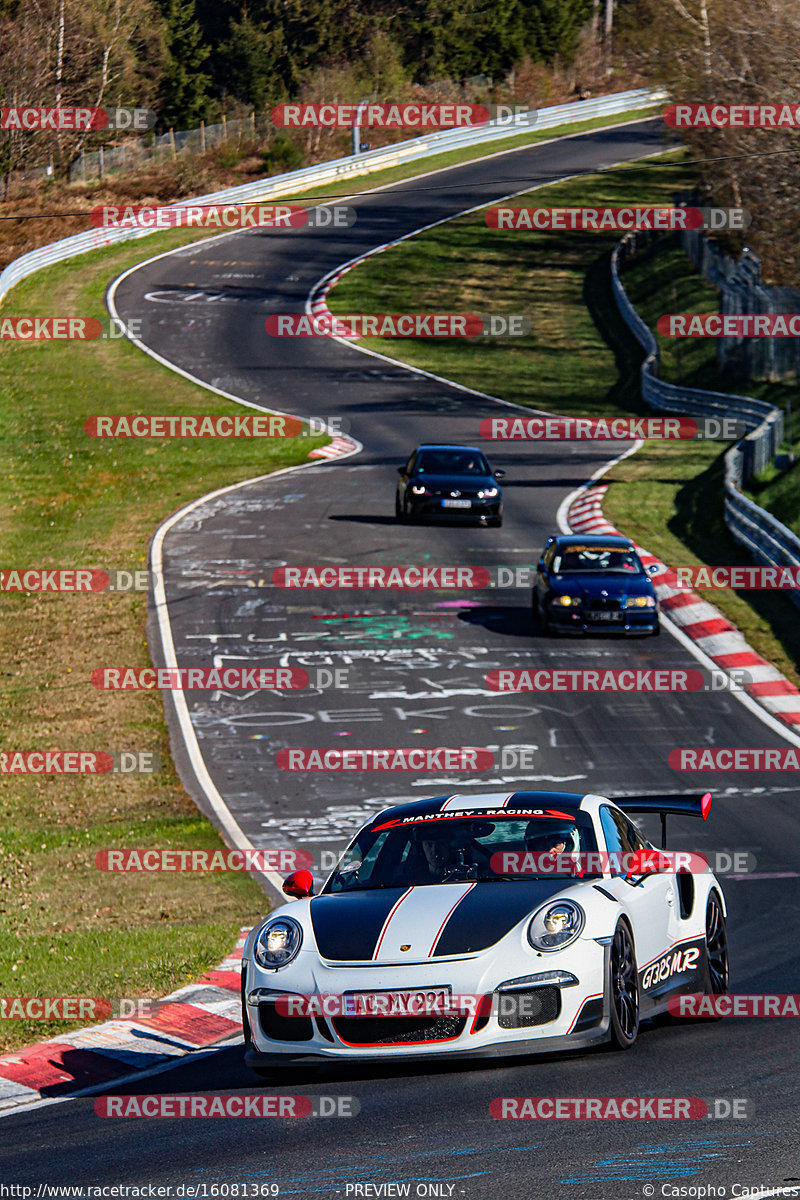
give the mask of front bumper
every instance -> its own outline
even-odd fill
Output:
[[[251,961],[244,964],[246,1009],[250,1037],[245,1057],[250,1066],[331,1062],[337,1060],[418,1061],[441,1057],[453,1059],[502,1055],[511,1056],[587,1047],[609,1039],[609,1016],[606,984],[609,950],[592,939],[581,939],[552,962],[552,955],[538,955],[531,961],[500,964],[480,958],[378,968],[374,966],[332,967],[311,954],[300,954],[285,972],[264,972]],[[320,1014],[297,1020],[289,1041],[277,1036],[273,1007],[263,1013],[264,993],[325,997],[351,991],[384,991],[451,987],[453,995],[492,996],[509,980],[538,975],[558,968],[577,978],[577,985],[558,986],[558,1003],[540,1012],[542,1023],[509,1028],[496,999],[489,1012],[466,1013],[446,1027],[441,1024],[419,1036],[411,1029],[404,1041],[386,1041],[406,1018],[382,1017],[363,1022],[377,1029],[382,1042],[353,1041],[353,1020]],[[549,984],[532,984],[530,991],[543,991]],[[274,1036],[266,1036],[264,1023]]]
[[[423,498],[410,503],[411,515],[416,519],[439,519],[449,521],[471,521],[498,518],[502,513],[502,502],[498,499],[484,501],[475,499],[471,500],[469,508],[447,508],[442,506],[440,498]]]
[[[602,633],[632,636],[652,634],[659,624],[658,609],[613,611],[610,615],[615,619],[591,620],[586,613],[579,609],[573,611],[552,605],[549,609],[549,625],[553,630],[576,633]]]

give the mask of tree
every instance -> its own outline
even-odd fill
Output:
[[[163,128],[195,128],[205,116],[209,103],[209,90],[210,78],[203,68],[210,54],[210,48],[204,41],[196,16],[194,0],[161,0],[165,21],[165,65],[160,86],[159,123]]]
[[[229,38],[220,48],[218,54],[217,75],[222,82],[220,91],[227,91],[238,100],[260,110],[276,102],[284,93],[282,70],[285,48],[281,27],[269,29],[255,25],[246,13],[242,19],[232,23]]]

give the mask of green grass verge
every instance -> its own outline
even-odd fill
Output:
[[[489,231],[481,211],[426,232],[370,259],[344,277],[328,297],[332,312],[524,312],[532,318],[532,334],[523,338],[474,342],[366,339],[362,344],[389,356],[519,404],[569,415],[613,415],[649,412],[640,399],[639,374],[642,352],[618,314],[610,286],[610,255],[618,236],[576,232],[523,233]],[[723,521],[723,445],[710,443],[653,443],[614,468],[604,507],[609,520],[673,566],[706,563],[746,564],[751,561],[728,534]],[[561,206],[673,203],[674,193],[691,185],[690,168],[681,166],[681,152],[544,188],[514,200],[515,205]],[[763,655],[800,683],[800,639],[795,610],[783,595],[716,591],[709,597]],[[624,277],[631,298],[652,326],[660,314],[675,310],[670,290],[680,269],[679,311],[706,311],[717,306],[704,282],[692,276],[691,262],[667,240],[654,251],[635,261]],[[723,384],[713,376],[707,344],[699,339],[682,352],[683,382],[719,389]],[[747,393],[777,401],[782,385],[757,385]],[[674,343],[665,347],[666,376],[676,365]]]

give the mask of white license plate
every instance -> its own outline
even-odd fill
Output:
[[[444,499],[442,502],[442,507],[449,508],[465,509],[471,507],[471,501],[468,499]]]
[[[422,989],[403,989],[391,991],[347,993],[343,996],[345,1015],[351,1017],[364,1017],[387,1016],[405,1017],[445,1015],[450,1012],[450,1004],[452,989],[449,985]]]
[[[622,620],[622,613],[617,611],[591,611],[587,613],[588,619],[595,621],[618,621]]]

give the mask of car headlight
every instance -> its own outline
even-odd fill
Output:
[[[626,598],[623,602],[623,608],[654,608],[656,605],[656,600],[650,596],[636,596]]]
[[[423,495],[427,494],[428,488],[424,485],[415,484],[411,486],[411,490],[412,494],[417,495]]]
[[[302,943],[302,929],[298,922],[291,918],[285,917],[275,919],[263,927],[257,937],[254,947],[254,958],[257,964],[266,969],[277,969],[286,965],[296,956]]]
[[[571,943],[580,935],[585,923],[585,913],[578,904],[569,900],[551,902],[539,910],[533,917],[529,925],[527,933],[529,942],[534,949],[545,952],[550,952],[562,949]]]
[[[499,489],[496,487],[491,487],[477,492],[478,498],[491,498],[496,497],[499,493]]]
[[[579,597],[567,595],[561,595],[553,598],[552,601],[553,604],[559,606],[567,607],[580,605],[581,601]]]

